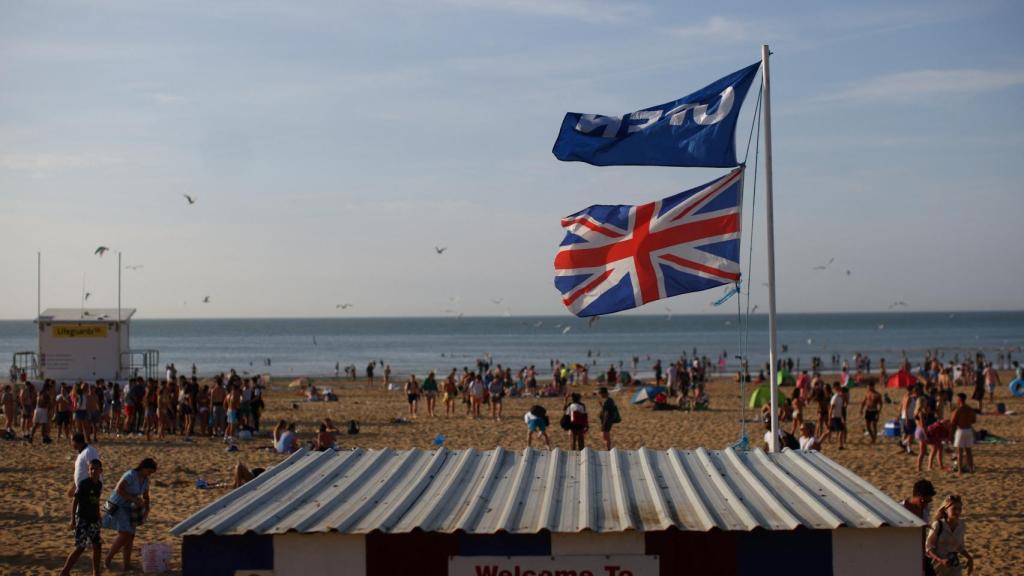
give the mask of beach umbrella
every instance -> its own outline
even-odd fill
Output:
[[[655,396],[660,393],[666,393],[667,389],[663,386],[649,385],[643,385],[634,394],[631,399],[631,404],[641,404],[647,401],[653,401]]]
[[[908,388],[916,384],[917,380],[909,371],[901,370],[887,379],[886,386],[888,388]]]
[[[754,389],[749,398],[749,409],[754,410],[760,409],[760,407],[771,402],[771,387],[769,383],[763,383]],[[785,402],[785,396],[781,391],[777,391],[779,405]]]
[[[779,386],[787,386],[792,385],[796,382],[791,373],[784,369],[777,371],[777,381]]]

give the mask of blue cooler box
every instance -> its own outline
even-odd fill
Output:
[[[885,423],[884,430],[884,436],[887,437],[896,438],[900,437],[901,433],[901,428],[898,420],[891,420]]]

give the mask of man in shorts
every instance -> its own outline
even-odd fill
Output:
[[[877,427],[880,411],[882,407],[882,396],[875,390],[875,381],[869,381],[866,393],[861,405],[860,410],[864,417],[865,427],[870,437],[872,445],[876,442],[877,436]]]
[[[61,576],[68,576],[71,570],[84,551],[90,546],[93,550],[93,574],[97,576],[101,575],[101,563],[102,553],[100,529],[100,503],[102,488],[100,477],[102,473],[102,464],[100,460],[94,458],[89,464],[89,475],[79,483],[75,493],[70,528],[74,530],[75,547],[68,557],[61,572]]]
[[[829,403],[829,429],[822,439],[823,442],[830,437],[832,433],[837,433],[839,437],[839,449],[844,451],[846,438],[845,401],[840,383],[836,382],[832,386],[833,394]]]
[[[967,397],[965,393],[958,393],[957,398],[957,407],[950,416],[950,424],[954,431],[953,444],[957,451],[957,473],[961,474],[966,471],[971,473],[975,472],[973,457],[974,434],[973,425],[976,421],[976,411],[966,403]]]
[[[535,434],[539,434],[544,440],[545,444],[550,451],[551,447],[550,440],[546,432],[548,424],[548,418],[545,407],[538,405],[534,405],[524,416],[524,420],[527,425],[528,431],[528,447],[532,447],[532,440]]]

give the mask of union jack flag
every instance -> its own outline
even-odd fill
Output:
[[[740,277],[739,257],[743,172],[742,165],[718,180],[651,203],[639,205],[595,205],[562,219],[561,224],[566,233],[555,259],[555,286],[562,293],[563,302],[570,311],[580,317],[602,315],[637,307],[659,299],[708,289],[738,281]]]

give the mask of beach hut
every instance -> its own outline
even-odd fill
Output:
[[[923,522],[870,484],[820,453],[785,450],[771,455],[761,451],[709,450],[563,451],[441,450],[363,450],[296,453],[239,489],[230,492],[172,528],[172,534],[182,537],[182,575],[334,575],[540,576],[545,575],[635,576],[643,574],[757,575],[792,574],[797,561],[801,573],[820,575],[915,574],[921,571]]]
[[[122,380],[132,376],[138,371],[145,370],[147,376],[155,375],[159,354],[154,350],[136,351],[130,347],[130,321],[135,312],[133,308],[88,309],[78,308],[52,308],[44,311],[37,318],[39,340],[38,345],[39,354],[38,363],[39,376],[60,381]]]

